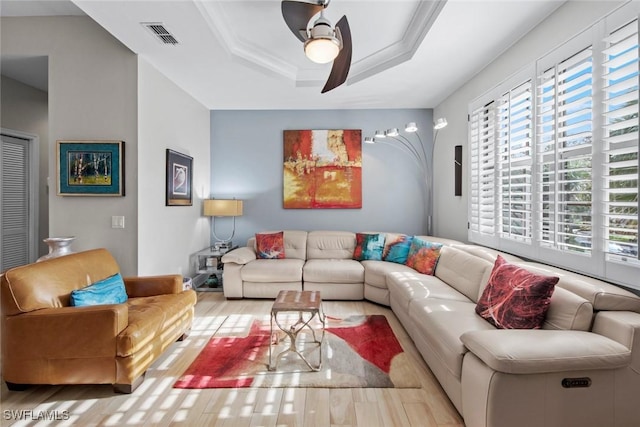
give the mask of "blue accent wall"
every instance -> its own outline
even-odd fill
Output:
[[[317,230],[379,231],[424,234],[426,229],[425,200],[425,187],[421,173],[413,158],[404,151],[386,144],[364,144],[364,137],[374,135],[375,130],[396,127],[402,131],[407,122],[418,122],[418,132],[429,154],[433,136],[433,115],[431,109],[381,109],[377,110],[295,110],[211,111],[211,196],[217,198],[236,198],[244,200],[244,215],[236,219],[235,244],[244,245],[248,238],[261,231],[276,231],[286,229]],[[361,209],[283,209],[283,132],[287,129],[362,129],[362,185],[363,197]],[[232,218],[217,218],[216,232],[220,238],[228,237],[232,228]],[[418,142],[416,135],[405,134],[413,141]]]

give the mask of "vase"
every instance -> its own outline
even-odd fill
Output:
[[[51,237],[43,240],[49,247],[49,253],[39,258],[37,261],[38,262],[66,255],[73,253],[71,246],[72,243],[75,239],[75,237]]]

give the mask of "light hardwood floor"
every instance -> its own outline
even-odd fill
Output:
[[[131,395],[114,394],[111,385],[49,386],[36,386],[22,392],[9,392],[3,381],[1,391],[2,425],[27,426],[33,425],[122,426],[163,426],[167,425],[202,426],[351,426],[374,427],[378,426],[463,427],[463,421],[427,367],[399,322],[388,308],[367,302],[324,301],[324,311],[329,315],[338,317],[356,314],[385,314],[405,350],[413,360],[422,385],[422,389],[329,389],[307,388],[211,389],[192,390],[172,388],[173,383],[184,372],[213,334],[225,316],[232,314],[268,314],[272,303],[268,300],[248,300],[226,301],[220,293],[200,292],[194,323],[190,336],[184,341],[175,343],[150,368],[142,385]],[[48,418],[57,416],[57,420],[43,421]]]

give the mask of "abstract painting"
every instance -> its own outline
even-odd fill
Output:
[[[362,157],[361,130],[284,130],[283,169],[283,204],[285,209],[362,208]]]
[[[79,140],[77,141],[57,141],[57,149],[58,195],[67,196],[125,196],[124,175],[124,141],[89,141]]]

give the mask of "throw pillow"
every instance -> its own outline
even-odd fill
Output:
[[[384,248],[385,240],[384,234],[356,233],[356,246],[353,255],[353,259],[358,261],[367,260],[382,260],[382,256]]]
[[[406,264],[408,266],[423,274],[434,275],[436,266],[439,259],[441,249],[443,244],[430,242],[414,236],[408,254]]]
[[[559,279],[558,277],[538,275],[525,269],[506,262],[502,256],[498,255],[486,287],[476,306],[476,313],[498,328],[505,329],[540,329],[544,322],[554,288]]]
[[[402,234],[387,234],[383,254],[383,260],[401,264],[405,264],[407,259],[411,244],[413,240],[413,236],[409,236]]]
[[[126,302],[128,298],[122,277],[119,272],[116,274],[100,281],[94,283],[84,288],[78,289],[71,292],[71,306],[88,306],[108,304],[120,304]]]
[[[282,231],[275,233],[259,233],[255,235],[256,239],[257,254],[258,258],[265,259],[285,259],[284,240],[284,234]]]

